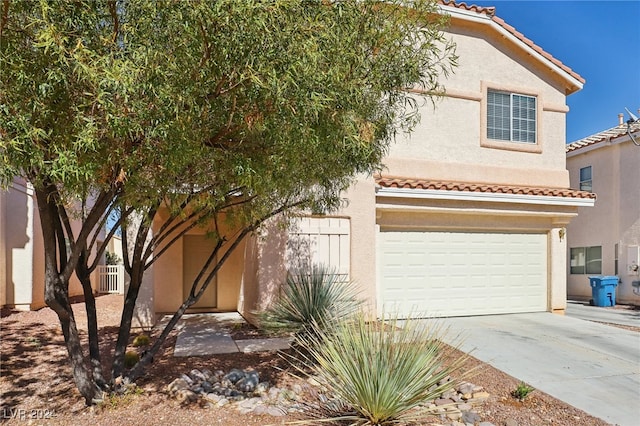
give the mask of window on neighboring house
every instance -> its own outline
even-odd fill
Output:
[[[500,140],[529,143],[536,143],[536,97],[519,94],[489,90],[487,102],[487,139]]]
[[[618,275],[619,271],[618,272],[619,263],[618,254],[619,248],[618,244],[615,244],[614,247],[614,275]]]
[[[570,274],[602,274],[602,246],[593,246],[591,247],[579,247],[570,249]]]
[[[580,190],[592,192],[592,168],[591,166],[587,166],[580,169]]]

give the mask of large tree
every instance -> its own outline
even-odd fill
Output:
[[[137,378],[185,310],[197,301],[233,249],[268,218],[295,208],[329,211],[340,204],[340,193],[352,183],[355,175],[376,171],[397,131],[410,131],[418,119],[419,100],[407,89],[424,88],[423,101],[442,93],[440,78],[455,66],[455,54],[441,32],[447,20],[438,13],[435,1],[198,1],[3,1],[0,13],[0,176],[5,184],[18,175],[34,185],[45,245],[45,301],[60,318],[75,382],[88,405],[100,399],[120,375]],[[130,334],[131,319],[144,273],[186,231],[207,223],[216,246],[188,296],[146,356],[130,372],[123,369],[123,358]],[[130,279],[110,375],[106,379],[100,361],[95,306],[90,277],[105,249],[96,243],[106,221],[115,211],[126,236],[125,264]],[[89,354],[84,353],[69,300],[69,278],[75,273],[83,285],[89,325]],[[74,220],[81,223],[79,230],[70,226]]]

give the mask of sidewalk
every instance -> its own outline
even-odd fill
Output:
[[[234,313],[222,313],[188,314],[183,316],[176,326],[178,333],[174,350],[174,356],[178,357],[201,356],[240,352],[247,353],[252,352],[281,350],[289,348],[290,338],[273,338],[234,340],[230,333],[235,324],[240,324],[246,322],[242,316],[236,312]]]
[[[640,309],[635,309],[631,306],[618,305],[614,307],[604,307],[590,306],[587,302],[569,301],[567,303],[566,315],[570,317],[591,321],[629,326],[640,327]]]

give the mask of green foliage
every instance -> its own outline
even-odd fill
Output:
[[[271,332],[307,332],[319,327],[323,329],[332,327],[335,322],[345,319],[356,313],[360,305],[354,283],[347,281],[333,270],[323,265],[314,265],[308,270],[301,270],[289,274],[286,281],[281,295],[270,308],[257,314],[260,327]]]
[[[441,329],[431,330],[416,320],[399,321],[395,319],[367,323],[363,313],[354,320],[341,323],[331,331],[326,330],[316,335],[308,334],[298,339],[301,348],[293,363],[301,373],[314,377],[328,389],[328,394],[337,396],[339,402],[332,404],[321,404],[323,409],[309,412],[314,419],[308,422],[324,423],[329,419],[347,421],[355,425],[378,425],[405,424],[424,416],[423,404],[457,385],[457,380],[442,381],[448,376],[458,371],[465,357],[449,360],[446,366],[442,361],[447,357],[448,347],[441,342]]]
[[[133,339],[132,346],[137,347],[149,345],[150,341],[150,339],[148,335],[144,334],[139,334]]]
[[[108,250],[105,254],[106,264],[109,265],[116,265],[121,264],[122,260],[116,253],[108,252]]]
[[[142,0],[120,3],[112,10],[109,2],[22,1],[3,3],[8,8],[0,45],[3,75],[0,85],[1,175],[5,182],[23,173],[35,182],[49,178],[70,195],[107,187],[117,181],[137,190],[127,192],[129,204],[144,203],[147,197],[177,197],[175,186],[214,186],[208,197],[199,201],[215,208],[228,203],[228,194],[239,189],[255,201],[237,217],[259,217],[290,198],[313,199],[316,206],[335,207],[354,174],[375,172],[397,130],[408,130],[416,123],[418,102],[405,88],[416,87],[435,93],[441,91],[440,75],[449,72],[455,63],[452,47],[443,43],[444,18],[437,18],[434,0],[412,2],[412,8],[400,7],[403,1],[325,2],[291,1],[269,3],[231,0],[212,3],[197,1],[161,2]],[[121,169],[126,172],[126,181],[119,179]]]
[[[143,271],[186,231],[200,225],[212,226],[211,235],[222,244],[252,231],[270,216],[296,208],[328,212],[340,206],[340,195],[358,175],[379,171],[381,162],[397,132],[410,131],[417,122],[419,106],[443,93],[442,80],[457,65],[453,47],[441,33],[448,20],[437,13],[437,0],[400,1],[322,1],[196,0],[174,1],[14,0],[0,2],[0,185],[8,185],[17,175],[32,184],[38,200],[45,251],[46,301],[62,319],[68,316],[68,281],[74,271],[90,269],[91,261],[81,252],[96,253],[94,244],[112,208],[120,212],[137,211],[143,225],[155,224],[158,228],[149,244],[129,240],[135,247],[129,259],[133,289],[142,282]],[[66,339],[75,371],[86,370],[75,338]],[[85,400],[92,401],[96,387],[79,382]],[[128,329],[117,343],[119,355],[128,341]],[[73,220],[81,221],[79,230],[67,225]],[[120,223],[124,232],[131,223]]]
[[[124,360],[124,364],[126,368],[131,368],[137,364],[140,359],[138,352],[134,351],[127,351],[125,354]]]
[[[114,410],[129,406],[134,402],[137,397],[144,394],[144,389],[133,384],[131,384],[124,387],[122,391],[117,393],[107,394],[100,404],[100,408],[108,410]]]
[[[525,382],[521,381],[518,385],[516,389],[511,392],[511,395],[515,398],[521,401],[522,401],[528,397],[530,393],[534,391],[536,389],[526,384]]]

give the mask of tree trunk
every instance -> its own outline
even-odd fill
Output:
[[[101,390],[94,380],[86,365],[74,315],[63,283],[55,277],[47,274],[45,280],[45,301],[57,314],[60,322],[66,345],[75,384],[89,406],[103,399]]]
[[[68,291],[69,283],[60,272],[58,266],[66,265],[66,253],[58,253],[58,234],[56,224],[61,224],[54,194],[55,190],[54,186],[34,186],[35,191],[38,202],[38,206],[42,229],[44,247],[45,275],[45,287],[44,291],[45,301],[50,308],[56,312],[60,322],[66,345],[74,381],[79,391],[84,398],[87,405],[93,404],[102,399],[102,392],[94,381],[85,363],[83,352],[74,316],[69,299]]]
[[[106,389],[106,383],[103,372],[101,362],[99,342],[96,305],[91,282],[90,273],[87,267],[88,255],[84,249],[76,269],[76,273],[83,287],[84,301],[87,314],[89,345],[89,354],[94,382],[102,389]]]
[[[130,283],[129,288],[125,297],[124,305],[118,332],[118,336],[115,349],[111,375],[113,380],[123,375],[124,367],[124,360],[130,336],[133,315],[137,298],[141,284],[142,274],[134,273],[130,278]]]

